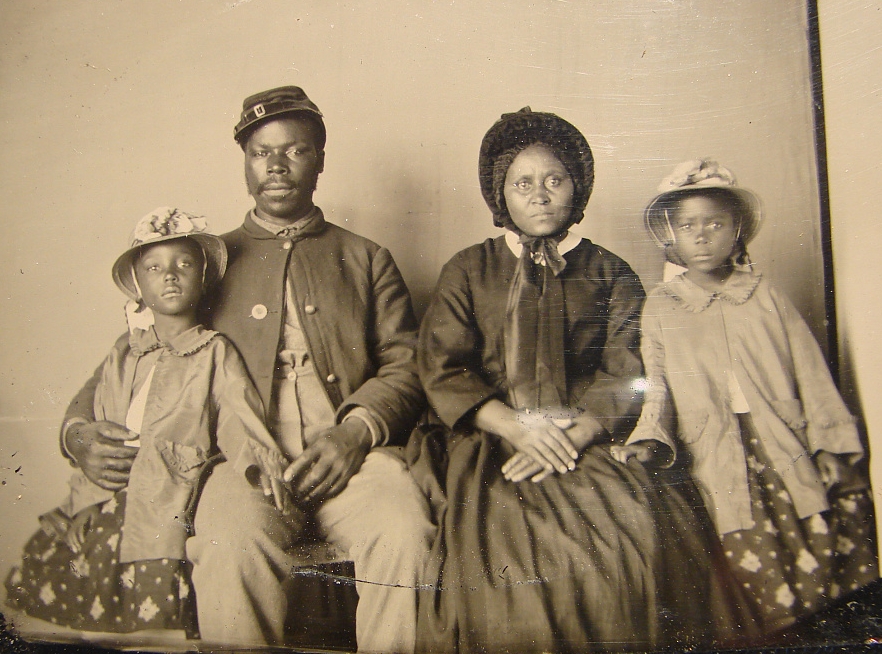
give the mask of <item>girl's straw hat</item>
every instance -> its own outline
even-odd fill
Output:
[[[677,200],[684,195],[700,193],[705,190],[716,189],[731,194],[742,207],[736,214],[740,219],[739,236],[743,244],[747,244],[754,238],[760,227],[762,218],[762,211],[759,198],[749,190],[737,187],[735,177],[732,172],[715,161],[708,159],[695,159],[679,164],[670,175],[664,179],[658,187],[658,195],[649,203],[644,212],[644,224],[658,246],[664,248],[673,244],[676,240],[671,222],[673,218],[671,214]]]
[[[207,225],[206,218],[190,214],[171,207],[160,207],[140,219],[134,229],[131,247],[119,257],[113,265],[112,274],[115,283],[127,296],[136,301],[140,300],[140,294],[134,276],[133,264],[140,249],[147,245],[183,238],[189,238],[199,244],[204,254],[205,262],[204,288],[208,288],[223,277],[227,263],[227,252],[225,244],[219,237],[205,232]]]

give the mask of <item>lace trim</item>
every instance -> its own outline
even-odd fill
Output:
[[[753,294],[762,277],[761,273],[752,271],[748,268],[742,268],[733,271],[723,288],[717,292],[709,292],[692,282],[681,274],[661,286],[663,292],[677,301],[687,309],[695,313],[699,313],[709,307],[714,300],[719,299],[724,300],[736,305],[744,304]]]
[[[187,356],[195,353],[207,346],[220,333],[206,328],[198,324],[197,326],[184,332],[168,343],[161,342],[152,328],[148,330],[137,330],[130,335],[129,341],[132,351],[137,355],[142,356],[158,348],[165,347],[169,353],[175,356]]]

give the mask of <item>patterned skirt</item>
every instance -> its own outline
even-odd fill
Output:
[[[124,489],[109,500],[98,505],[98,515],[92,519],[80,551],[75,553],[55,530],[45,527],[34,534],[25,546],[22,563],[12,569],[6,581],[7,605],[39,619],[78,630],[123,633],[146,629],[184,629],[190,637],[197,636],[195,598],[190,585],[190,563],[183,560],[161,559],[119,563],[119,550],[124,518],[126,493]]]
[[[759,440],[753,423],[748,416],[741,416],[740,421],[747,463],[748,482],[755,527],[724,534],[722,540],[724,550],[734,573],[754,601],[766,632],[774,631],[788,626],[800,617],[810,615],[838,597],[874,581],[878,576],[875,548],[875,527],[872,501],[867,490],[853,490],[837,494],[835,487],[829,498],[831,509],[800,519],[781,478],[774,470]]]

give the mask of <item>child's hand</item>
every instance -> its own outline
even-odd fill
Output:
[[[292,515],[297,509],[291,490],[282,480],[265,472],[261,471],[260,476],[260,483],[264,496],[273,498],[276,508],[284,515]]]
[[[612,446],[610,451],[613,457],[619,462],[626,465],[631,458],[636,458],[640,463],[644,464],[649,463],[654,460],[659,448],[659,443],[655,441],[641,441],[632,445],[618,446]]]
[[[820,473],[821,480],[828,492],[835,485],[839,484],[851,478],[852,474],[851,467],[844,463],[838,455],[825,451],[819,451],[815,457],[815,462]]]
[[[81,510],[72,520],[70,526],[64,536],[64,541],[74,554],[80,553],[85,540],[86,531],[93,521],[99,514],[99,510],[98,506],[94,505]]]
[[[289,463],[286,457],[279,450],[265,447],[251,441],[251,451],[254,457],[254,462],[248,466],[245,472],[246,481],[255,489],[259,487],[265,497],[271,498],[277,509],[284,515],[290,515],[298,509],[294,502],[291,488],[284,480],[284,472]]]

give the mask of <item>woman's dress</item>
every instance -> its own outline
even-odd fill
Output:
[[[431,492],[438,509],[439,532],[420,605],[418,651],[584,651],[588,649],[644,649],[667,643],[695,644],[728,641],[752,633],[753,624],[730,577],[706,515],[688,477],[667,470],[664,481],[652,478],[639,463],[618,464],[609,453],[609,444],[591,446],[581,454],[575,470],[538,483],[505,481],[500,468],[516,451],[504,439],[468,426],[474,410],[491,398],[510,398],[505,352],[506,311],[510,285],[520,261],[502,236],[459,252],[445,267],[422,326],[419,355],[421,377],[431,405],[446,427],[423,427],[410,444],[415,474]],[[585,238],[566,254],[559,287],[548,311],[562,329],[565,393],[562,411],[589,411],[621,443],[640,409],[639,315],[645,294],[638,278],[624,261]]]

